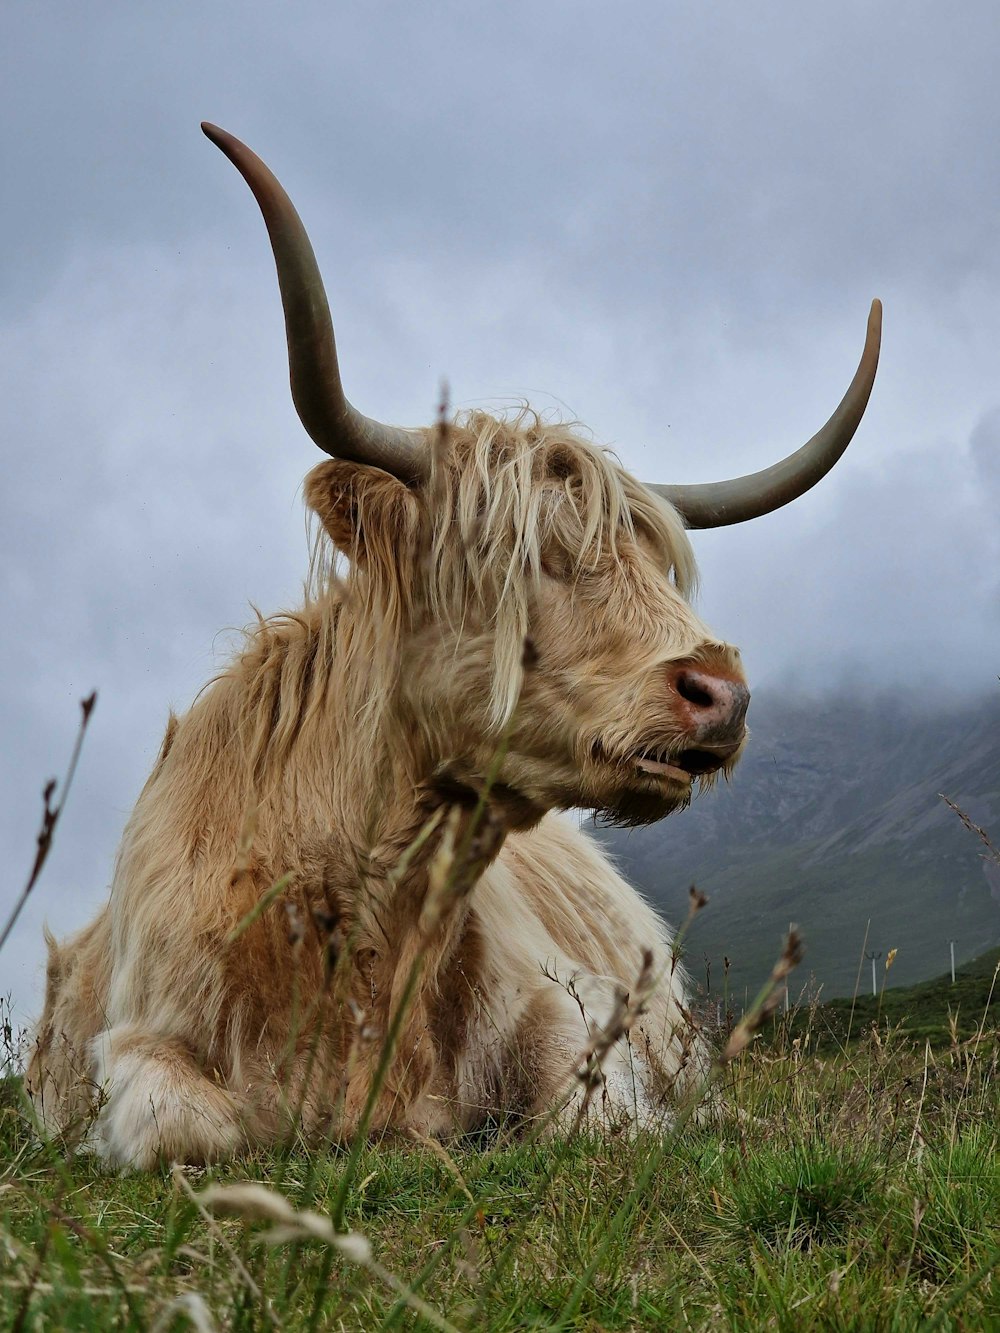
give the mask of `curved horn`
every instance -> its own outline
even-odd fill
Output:
[[[274,255],[285,319],[292,397],[300,419],[313,441],[329,455],[379,467],[406,482],[417,482],[428,474],[428,461],[418,433],[382,424],[360,413],[348,402],[342,387],[332,323],[323,283],[307,233],[287,194],[268,167],[240,140],[210,123],[202,122],[203,133],[233,162],[251,188],[263,215]]]
[[[649,488],[673,504],[684,518],[689,528],[699,529],[735,524],[766,514],[796,499],[817,483],[835,464],[851,441],[865,411],[873,384],[879,358],[882,306],[876,299],[871,306],[864,350],[856,373],[843,399],[826,424],[802,447],[779,462],[756,473],[721,482],[683,486],[650,484]]]

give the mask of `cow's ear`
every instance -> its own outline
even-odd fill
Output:
[[[407,486],[391,475],[378,469],[343,460],[331,460],[314,467],[305,480],[305,499],[308,506],[316,513],[337,549],[353,560],[362,562],[370,558],[396,557],[408,547],[415,528],[418,504]]]

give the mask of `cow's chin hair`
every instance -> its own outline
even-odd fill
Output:
[[[645,792],[634,790],[622,791],[599,805],[592,807],[595,819],[599,824],[610,827],[633,828],[648,826],[677,811],[687,808],[691,800],[692,791],[667,798],[663,793],[651,791]]]

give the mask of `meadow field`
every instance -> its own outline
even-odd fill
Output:
[[[157,1172],[109,1175],[89,1155],[66,1156],[34,1135],[17,1076],[4,1082],[0,1133],[0,1326],[12,1329],[491,1329],[993,1329],[1000,1326],[1000,1122],[990,1005],[996,961],[962,1003],[983,1005],[976,1016],[939,1005],[937,1026],[917,1038],[903,1032],[892,1015],[856,1008],[852,1017],[823,1008],[767,1016],[778,988],[773,984],[750,1019],[721,1034],[714,1107],[703,1124],[682,1112],[670,1135],[545,1137],[499,1128],[454,1146],[394,1139],[310,1152],[303,1145],[208,1170],[165,1166]]]

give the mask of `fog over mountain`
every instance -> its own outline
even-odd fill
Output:
[[[42,782],[65,764],[82,695],[100,691],[90,736],[50,864],[0,964],[0,981],[25,1013],[38,1005],[43,917],[60,933],[83,923],[106,893],[118,834],[154,756],[169,707],[184,708],[229,650],[232,626],[297,600],[307,560],[298,488],[315,455],[290,406],[281,321],[267,241],[247,188],[197,129],[202,117],[224,125],[262,152],[297,200],[327,277],[348,394],[364,411],[404,424],[429,421],[444,376],[456,406],[530,401],[583,422],[639,475],[662,481],[704,481],[758,469],[802,442],[834,408],[856,367],[871,297],[885,302],[884,355],[870,408],[851,450],[819,488],[786,510],[742,527],[696,535],[705,619],[743,649],[754,688],[912,699],[927,720],[969,698],[990,697],[1000,661],[1000,175],[995,168],[1000,131],[1000,9],[980,0],[952,12],[923,0],[808,5],[672,4],[513,3],[502,6],[302,3],[291,8],[93,3],[76,9],[43,1],[6,8],[1,21],[4,196],[0,213],[0,417],[5,467],[1,490],[0,839],[8,872],[0,900],[14,899],[33,856]]]

